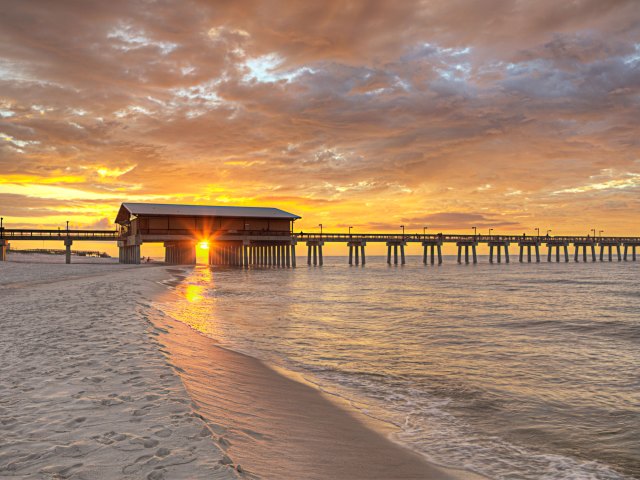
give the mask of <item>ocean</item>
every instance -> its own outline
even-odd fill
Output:
[[[421,257],[408,256],[406,266],[388,266],[383,257],[372,256],[365,267],[349,266],[345,257],[326,257],[324,267],[308,267],[300,257],[296,269],[261,268],[245,270],[198,266],[176,288],[178,298],[159,307],[167,314],[190,325],[224,346],[296,373],[365,414],[394,426],[393,439],[437,464],[470,470],[497,479],[640,479],[640,262],[491,264],[482,256],[477,265],[458,265],[453,257],[446,257],[443,266],[422,266]]]

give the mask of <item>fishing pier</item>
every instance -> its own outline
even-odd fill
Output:
[[[297,266],[296,246],[306,247],[306,263],[310,266],[322,266],[324,262],[323,247],[327,244],[336,243],[345,245],[349,265],[365,266],[367,245],[384,243],[387,248],[386,262],[390,265],[404,265],[406,261],[406,249],[410,244],[421,247],[423,265],[443,264],[442,248],[444,244],[455,244],[457,248],[457,263],[478,264],[478,245],[488,245],[490,263],[507,263],[511,261],[509,248],[517,249],[519,262],[540,263],[542,250],[546,248],[546,262],[570,262],[570,247],[573,247],[573,261],[636,261],[640,237],[489,235],[386,233],[294,233],[294,222],[301,217],[275,208],[122,203],[116,219],[117,230],[107,230],[31,229],[8,229],[0,225],[0,261],[6,260],[10,241],[41,240],[62,242],[65,248],[66,264],[71,262],[71,247],[75,242],[90,241],[118,242],[120,264],[141,264],[140,245],[151,243],[163,243],[165,251],[165,263],[170,264],[196,264],[196,246],[205,243],[208,247],[208,264],[214,266],[261,267],[293,268]]]

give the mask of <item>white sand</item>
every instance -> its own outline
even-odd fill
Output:
[[[166,267],[95,264],[59,264],[0,262],[0,478],[72,479],[217,479],[238,478],[230,460],[214,442],[210,430],[192,410],[190,400],[181,381],[165,359],[156,339],[158,332],[147,319],[148,299],[160,288],[156,282],[167,276]]]

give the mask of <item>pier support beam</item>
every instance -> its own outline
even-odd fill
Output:
[[[502,250],[504,250],[505,260],[506,264],[510,262],[508,247],[511,242],[504,240],[493,240],[488,242],[490,251],[490,257],[489,259],[490,263],[494,263],[493,249],[495,246],[497,255],[496,256],[497,263],[502,263]]]
[[[349,265],[354,265],[354,260],[356,266],[360,266],[360,255],[362,258],[362,265],[365,266],[365,249],[366,241],[349,241],[347,245],[349,249]]]
[[[406,246],[406,242],[402,240],[392,241],[386,242],[387,250],[387,262],[390,266],[391,262],[391,252],[393,247],[393,264],[398,266],[398,247],[400,247],[400,259],[401,265],[405,265],[405,251],[404,247]]]
[[[71,247],[73,243],[73,242],[70,238],[66,238],[64,241],[65,249],[65,263],[70,265],[71,261]]]
[[[171,242],[165,242],[165,262],[174,265],[196,265],[196,242],[186,241],[173,241]],[[215,264],[215,261],[223,247],[217,245],[209,250],[209,264]],[[138,244],[131,253],[133,256],[133,261],[130,263],[140,263],[140,248]]]
[[[292,242],[290,246],[291,252],[291,264],[293,268],[296,268],[296,245],[295,241],[293,242]]]
[[[426,240],[421,243],[424,249],[423,256],[423,263],[426,265],[430,259],[431,266],[435,264],[435,253],[437,248],[438,265],[442,265],[442,251],[441,249],[442,245],[442,241],[438,239],[432,240]],[[474,258],[476,258],[475,251],[474,252]],[[429,257],[427,256],[429,252]]]
[[[9,243],[5,240],[4,239],[0,239],[0,261],[7,261],[7,252],[9,247]]]
[[[457,260],[460,265],[462,262],[462,252],[464,247],[464,254],[465,264],[470,264],[469,249],[471,248],[473,263],[476,264],[477,262],[477,252],[476,248],[478,243],[474,241],[461,241],[456,243],[458,250]],[[441,256],[440,253],[440,248],[438,248],[439,252],[439,261]]]
[[[606,246],[608,253],[608,261],[611,262],[613,261],[613,247],[617,248],[616,249],[617,257],[618,261],[622,261],[621,242],[615,241],[603,241],[599,242],[600,250],[600,261],[604,261],[604,251]]]
[[[555,247],[555,259],[556,263],[559,263],[561,258],[561,249],[563,249],[565,262],[569,262],[568,242],[563,240],[549,240],[547,243],[548,250],[548,254],[547,261],[550,262],[552,261],[552,252]]]
[[[624,261],[628,261],[628,250],[630,247],[631,251],[631,260],[635,262],[637,258],[636,255],[636,247],[640,246],[640,243],[630,242],[625,242],[624,245]]]
[[[311,240],[306,243],[308,250],[307,263],[310,267],[311,263],[312,256],[313,254],[313,266],[323,266],[323,249],[324,241],[318,240]]]
[[[525,246],[527,253],[527,263],[532,263],[532,247],[535,247],[536,263],[540,263],[540,254],[539,250],[540,242],[535,238],[532,239],[528,238],[518,242],[519,248],[519,259],[520,263],[524,263],[524,252]]]
[[[582,261],[586,263],[589,256],[588,251],[590,248],[591,252],[592,261],[596,261],[595,247],[595,243],[592,241],[586,240],[588,241],[577,241],[573,243],[575,248],[574,253],[574,261],[579,263],[580,252],[580,248],[582,248]]]

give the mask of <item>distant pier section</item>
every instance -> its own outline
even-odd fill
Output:
[[[384,243],[387,248],[386,262],[390,265],[402,265],[406,263],[406,249],[410,244],[422,247],[422,262],[426,265],[443,264],[442,246],[447,243],[457,245],[457,263],[474,264],[478,262],[477,249],[479,245],[489,246],[489,263],[510,263],[510,253],[518,252],[518,262],[540,262],[546,247],[546,262],[569,262],[572,247],[574,262],[601,261],[636,261],[640,237],[491,235],[433,234],[401,233],[351,233],[333,233],[320,231],[316,233],[295,233],[294,223],[300,216],[276,208],[122,203],[116,218],[117,230],[78,230],[62,229],[9,229],[0,224],[0,261],[4,261],[11,241],[31,240],[61,241],[65,248],[66,262],[71,263],[71,247],[75,242],[88,241],[118,242],[120,264],[141,264],[140,248],[143,244],[162,243],[165,250],[165,260],[167,264],[185,265],[196,264],[196,245],[206,243],[208,247],[208,264],[214,266],[263,267],[296,268],[296,246],[306,246],[306,263],[310,266],[322,266],[324,262],[323,247],[329,243],[344,244],[349,265],[363,266],[367,263],[366,245]]]

